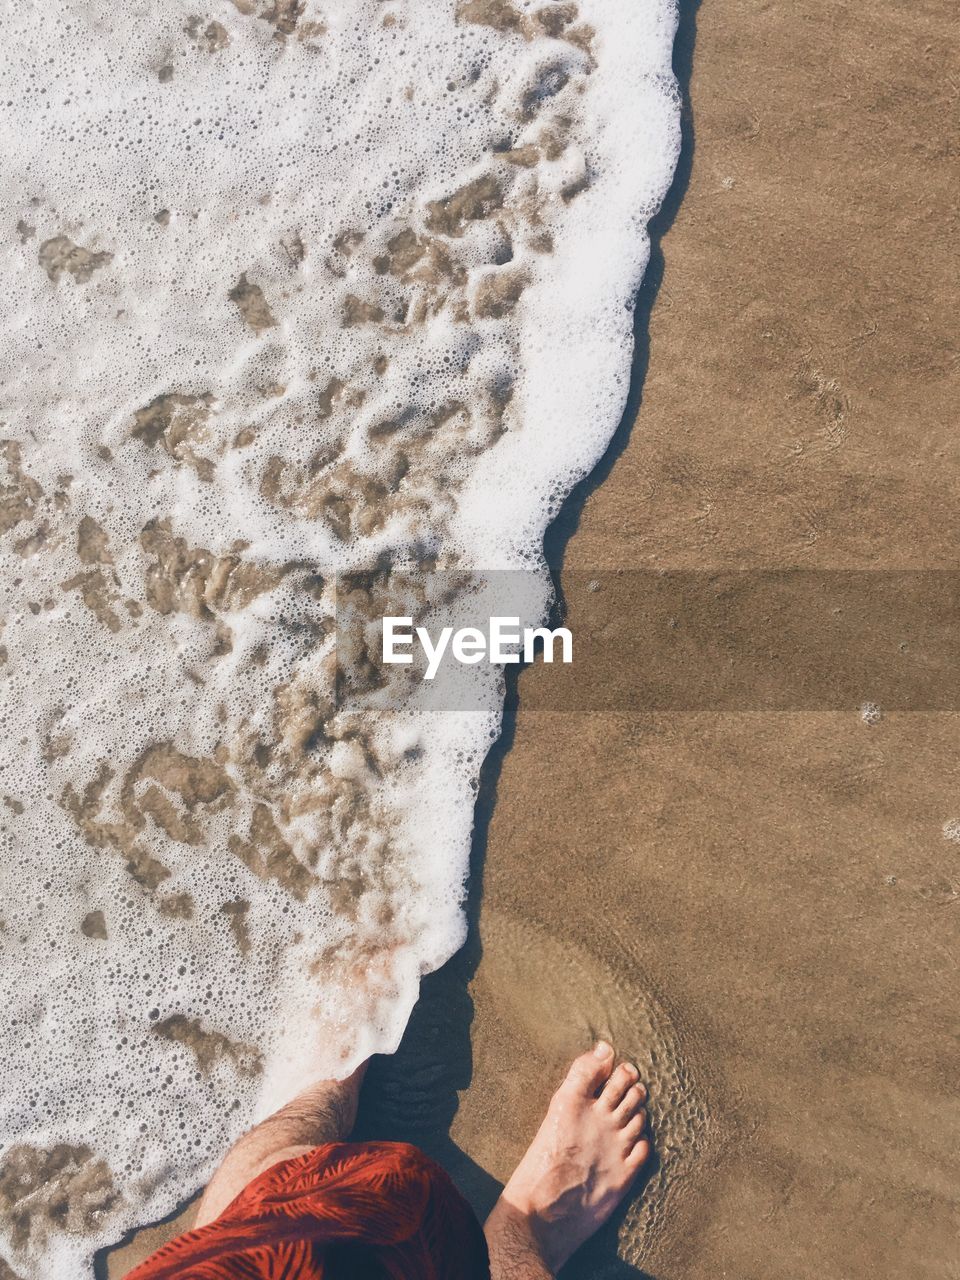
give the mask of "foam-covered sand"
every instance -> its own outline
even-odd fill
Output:
[[[567,491],[600,457],[624,408],[632,349],[631,303],[648,257],[645,225],[665,193],[678,149],[678,100],[669,64],[675,14],[670,1],[271,4],[223,0],[199,17],[190,3],[108,6],[76,0],[48,12],[10,4],[3,14],[3,430],[4,733],[3,966],[1,1252],[19,1277],[83,1275],[93,1251],[141,1220],[159,1217],[204,1180],[230,1139],[302,1081],[303,1064],[322,1077],[397,1044],[424,973],[446,960],[465,936],[461,905],[478,769],[499,728],[501,685],[489,671],[474,712],[339,709],[334,628],[344,571],[374,571],[350,587],[371,616],[391,597],[390,565],[533,569],[526,607],[533,621],[545,606],[540,539]],[[383,686],[371,633],[349,657],[374,693]]]

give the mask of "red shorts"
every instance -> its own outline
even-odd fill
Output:
[[[275,1164],[250,1183],[214,1222],[175,1238],[128,1274],[127,1280],[388,1280],[489,1280],[487,1249],[479,1222],[446,1173],[415,1147],[400,1142],[328,1143],[304,1155]]]

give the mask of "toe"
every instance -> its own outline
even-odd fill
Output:
[[[572,1062],[562,1088],[571,1088],[584,1095],[592,1097],[609,1078],[613,1066],[614,1052],[611,1046],[603,1041],[599,1041],[593,1050],[579,1056]]]
[[[630,1150],[642,1137],[646,1124],[646,1114],[641,1111],[634,1116],[621,1131],[625,1149]]]
[[[618,1124],[625,1125],[643,1104],[646,1098],[646,1091],[642,1085],[637,1083],[627,1090],[615,1111],[615,1118]]]
[[[624,1062],[615,1069],[604,1087],[600,1099],[612,1110],[618,1107],[629,1089],[638,1081],[639,1073],[632,1063]]]
[[[645,1163],[649,1156],[650,1152],[650,1145],[649,1141],[645,1139],[641,1139],[634,1146],[626,1157],[625,1162],[631,1173],[635,1173]]]

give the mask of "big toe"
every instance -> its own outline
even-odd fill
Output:
[[[577,1057],[570,1066],[563,1087],[571,1089],[587,1097],[593,1097],[608,1079],[612,1070],[615,1057],[613,1047],[601,1040],[592,1050]]]

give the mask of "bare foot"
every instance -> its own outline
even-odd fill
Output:
[[[554,1274],[581,1244],[606,1221],[647,1158],[651,1146],[644,1136],[647,1115],[642,1107],[647,1095],[634,1065],[625,1062],[614,1068],[614,1050],[602,1041],[593,1050],[574,1059],[566,1078],[552,1098],[540,1129],[505,1188],[485,1226],[493,1276]],[[529,1253],[535,1250],[547,1271],[530,1267]]]

